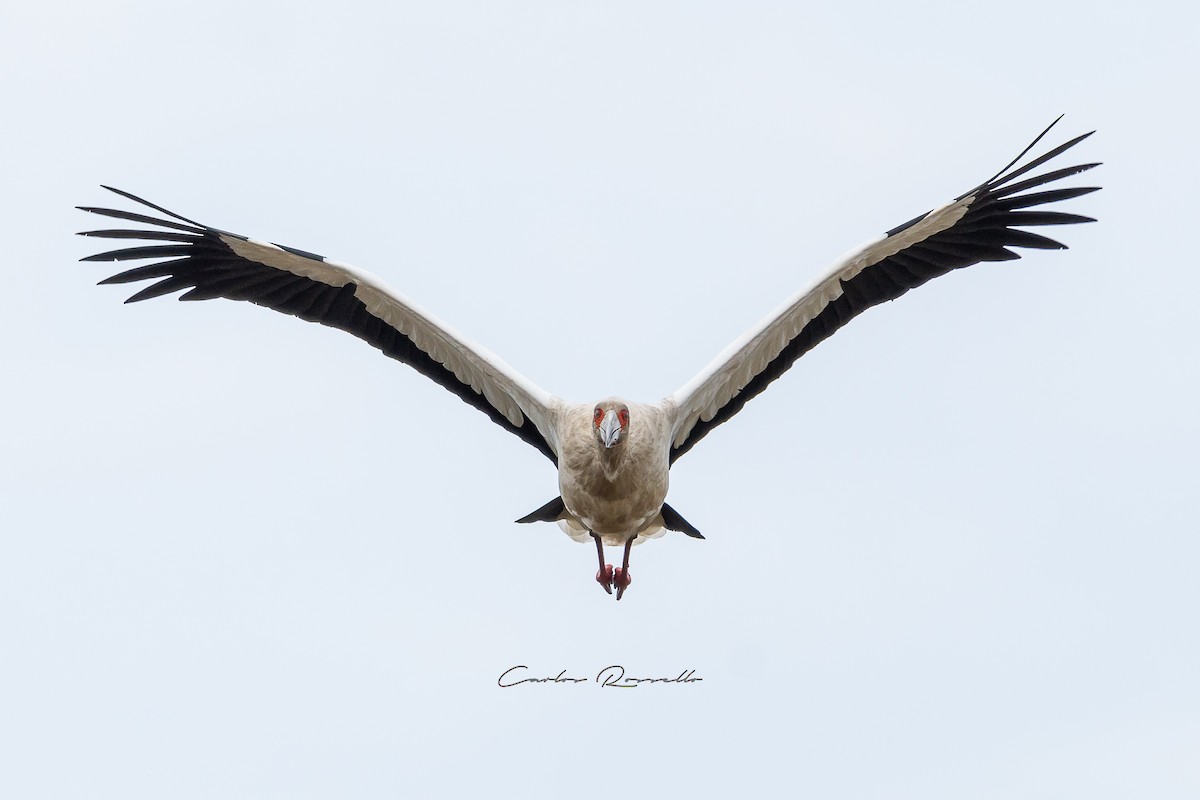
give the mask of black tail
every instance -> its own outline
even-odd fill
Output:
[[[527,515],[517,520],[516,523],[555,522],[559,520],[565,512],[565,504],[560,496]],[[701,539],[705,538],[700,532],[671,507],[664,503],[661,509],[663,525],[667,530],[681,532],[690,537]]]
[[[670,530],[684,533],[690,537],[701,539],[705,538],[698,530],[683,518],[680,514],[664,502],[661,511],[664,527]]]
[[[560,496],[527,515],[515,521],[517,523],[550,522],[556,522],[565,511],[565,504]]]

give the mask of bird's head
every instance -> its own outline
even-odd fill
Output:
[[[625,402],[611,398],[600,402],[595,407],[593,414],[593,429],[599,443],[605,448],[614,448],[622,442],[627,434],[630,422],[630,415],[628,407]]]

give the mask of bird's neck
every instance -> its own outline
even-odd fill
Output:
[[[607,448],[598,443],[600,449],[599,456],[599,461],[607,480],[611,482],[616,480],[625,461],[627,448],[623,445]]]

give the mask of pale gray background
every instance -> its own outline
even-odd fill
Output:
[[[0,554],[0,796],[8,798],[367,798],[458,795],[899,798],[1196,797],[1200,792],[1200,652],[1196,503],[1198,391],[1195,247],[1197,15],[1190,5],[1013,2],[844,5],[837,10],[790,3],[353,3],[149,3],[6,3],[1,13],[4,430]],[[132,287],[93,287],[111,269],[75,260],[105,245],[70,235],[103,224],[71,206],[121,202],[96,187],[110,182],[206,223],[331,255],[375,272],[562,397],[657,399],[685,382],[728,342],[849,248],[985,180],[1062,111],[1054,141],[1099,128],[1070,158],[1106,161],[1092,176],[1106,191],[1062,207],[1102,219],[1061,233],[1073,249],[955,273],[854,321],[677,465],[670,500],[709,540],[673,535],[635,550],[633,588],[619,605],[595,586],[593,553],[551,527],[510,524],[556,494],[549,462],[435,385],[349,336],[239,303],[120,305]],[[591,686],[496,689],[496,675],[514,664],[587,676],[617,661],[639,676],[696,668],[704,683],[616,692]]]

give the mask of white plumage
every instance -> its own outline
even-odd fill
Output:
[[[370,274],[311,253],[248,238],[202,225],[119,190],[113,192],[167,215],[166,219],[120,210],[83,206],[84,211],[154,227],[87,231],[81,235],[159,242],[100,253],[84,261],[155,259],[152,263],[114,275],[101,284],[160,279],[131,297],[127,303],[186,289],[183,301],[222,297],[250,302],[347,331],[434,380],[549,457],[559,469],[560,496],[518,522],[555,521],[575,541],[595,541],[599,561],[598,582],[619,600],[629,583],[629,547],[669,529],[704,538],[665,502],[671,464],[788,369],[798,358],[865,309],[894,298],[935,277],[977,262],[1018,259],[1012,247],[1062,249],[1064,245],[1023,228],[1089,222],[1091,218],[1056,211],[1028,210],[1095,191],[1098,186],[1033,190],[1096,166],[1085,163],[1014,181],[1091,135],[1077,137],[1014,169],[1050,127],[997,175],[941,207],[890,231],[852,252],[725,349],[690,382],[656,403],[636,403],[616,398],[574,405],[546,392],[505,363]],[[621,568],[606,565],[602,545],[625,546]]]

